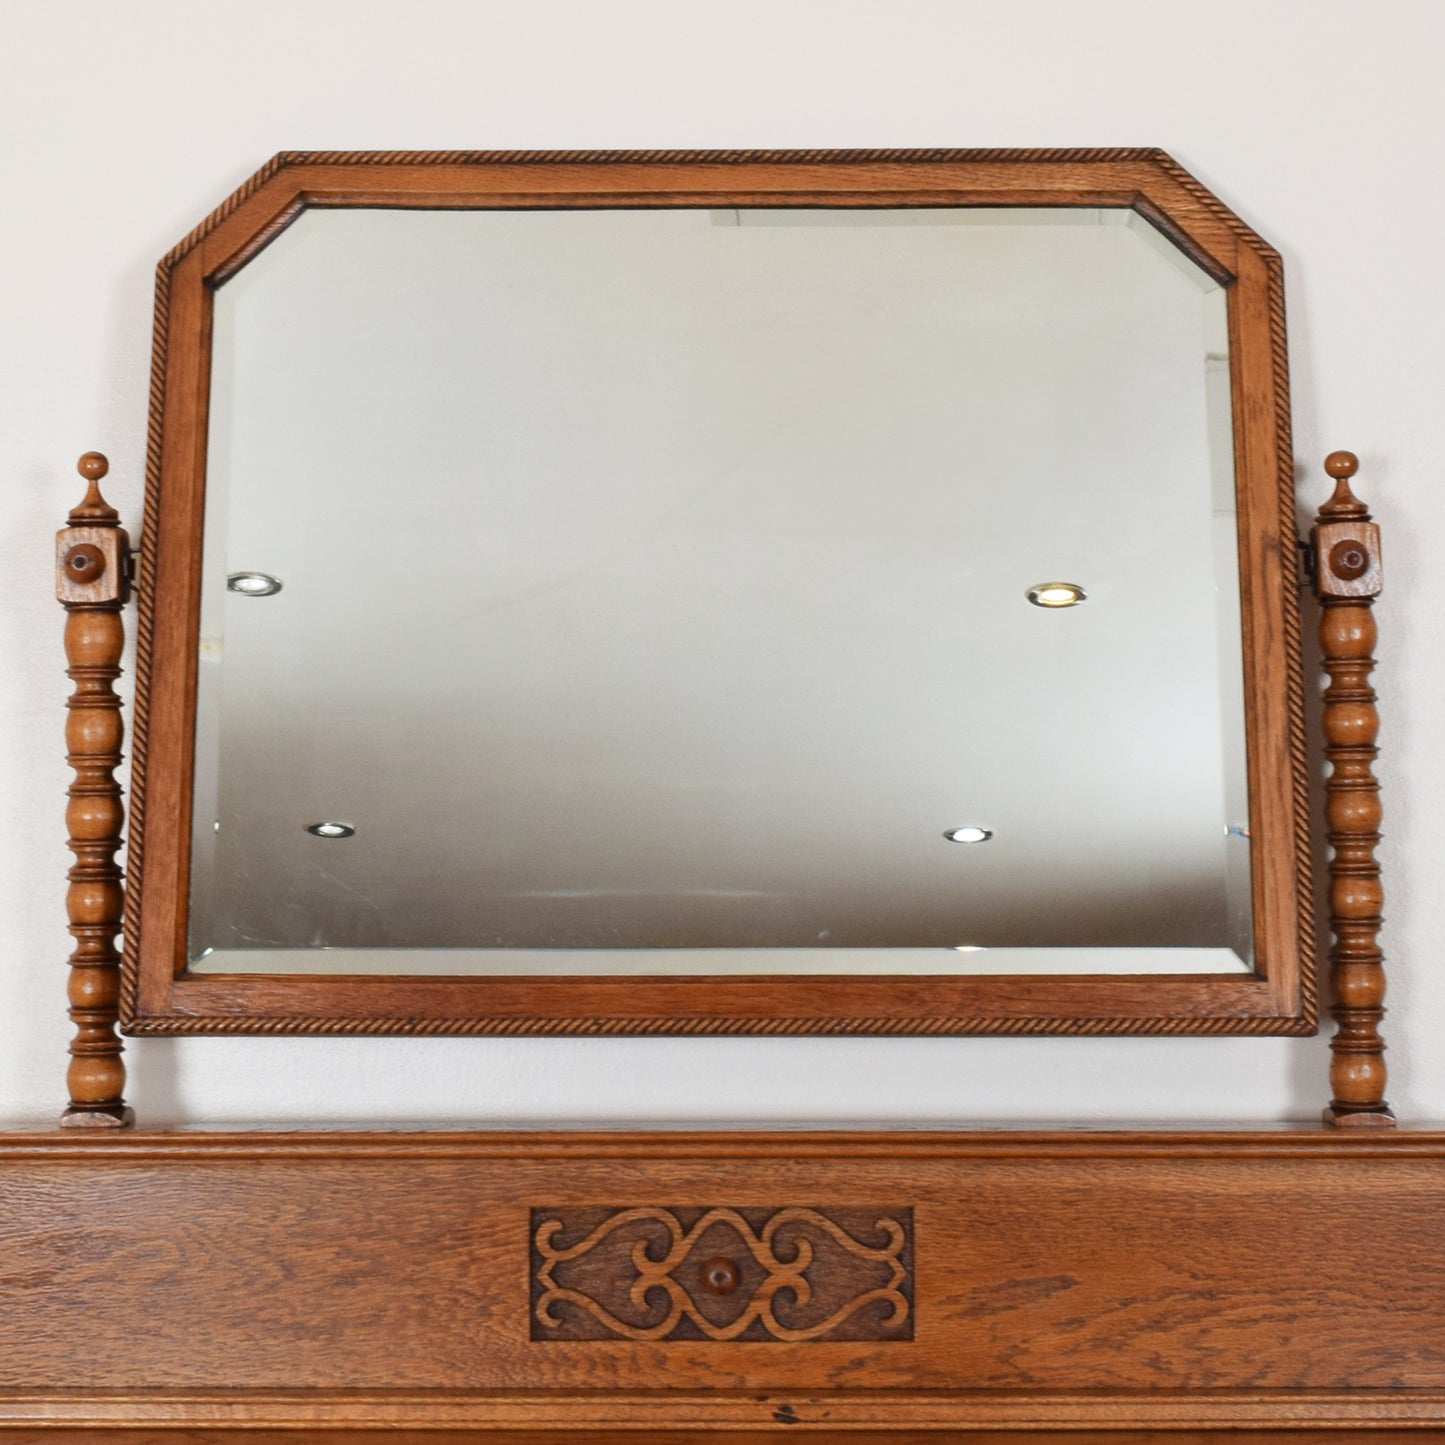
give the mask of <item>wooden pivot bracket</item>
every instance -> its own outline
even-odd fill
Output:
[[[1382,583],[1379,530],[1348,484],[1359,467],[1355,455],[1341,450],[1325,458],[1325,471],[1337,481],[1334,495],[1323,505],[1311,534],[1315,589],[1321,605],[1320,639],[1328,686],[1324,694],[1323,727],[1331,772],[1325,783],[1327,838],[1333,852],[1329,867],[1329,909],[1334,938],[1330,959],[1337,1031],[1331,1043],[1331,1101],[1324,1112],[1325,1123],[1343,1127],[1388,1128],[1396,1122],[1385,1100],[1387,1074],[1380,1028],[1386,984],[1382,953],[1378,945],[1383,894],[1375,851],[1380,839],[1381,803],[1374,768],[1379,715],[1370,679],[1377,633],[1371,608]]]
[[[106,457],[91,451],[80,458],[77,471],[89,482],[86,495],[57,536],[57,598],[66,608],[65,648],[74,690],[67,703],[67,761],[76,774],[68,790],[67,823],[75,862],[68,872],[67,910],[75,948],[70,958],[69,1016],[76,1026],[68,1075],[70,1102],[60,1121],[66,1127],[119,1128],[134,1124],[134,1113],[124,1102],[125,1069],[117,1031],[120,959],[114,943],[122,922],[122,873],[113,858],[121,843],[124,809],[114,771],[121,761],[121,700],[114,691],[124,640],[121,612],[128,598],[129,540],[114,509],[104,502],[97,484],[109,469]]]

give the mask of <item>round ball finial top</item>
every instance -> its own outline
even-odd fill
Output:
[[[105,501],[100,491],[99,482],[109,471],[108,459],[98,452],[87,452],[77,461],[77,470],[87,482],[87,493],[81,504],[70,512],[68,520],[71,526],[115,526],[118,522],[118,514]]]
[[[1328,455],[1324,462],[1324,469],[1329,476],[1336,479],[1348,479],[1357,473],[1359,462],[1356,455],[1348,451],[1336,451]]]

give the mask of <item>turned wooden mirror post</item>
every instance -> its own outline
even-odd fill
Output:
[[[1332,932],[1331,968],[1337,1033],[1332,1041],[1331,1082],[1333,1096],[1323,1115],[1327,1123],[1344,1127],[1389,1128],[1396,1121],[1384,1098],[1387,1076],[1380,1033],[1386,982],[1378,941],[1383,895],[1376,852],[1381,818],[1379,784],[1373,773],[1378,725],[1376,696],[1369,682],[1377,634],[1371,607],[1381,588],[1380,534],[1365,505],[1352,494],[1349,481],[1359,467],[1354,454],[1339,450],[1325,459],[1325,470],[1337,483],[1334,495],[1321,508],[1311,540],[1316,563],[1316,589],[1322,610],[1320,632],[1323,664],[1330,680],[1324,695],[1323,729],[1331,772],[1326,784],[1327,839],[1331,847],[1329,901]]]
[[[68,874],[67,907],[75,948],[70,958],[69,1015],[76,1026],[68,1075],[70,1102],[60,1122],[67,1127],[120,1128],[135,1122],[124,1100],[125,1069],[117,1031],[120,961],[114,942],[122,923],[122,872],[113,858],[121,843],[124,807],[114,772],[121,761],[123,730],[120,697],[113,691],[125,638],[121,614],[128,594],[129,541],[116,512],[102,498],[98,485],[109,469],[106,457],[91,451],[80,458],[77,469],[88,484],[86,496],[57,536],[57,598],[66,607],[65,647],[74,691],[69,699],[66,735],[69,763],[76,773],[67,795],[68,844],[76,859]]]

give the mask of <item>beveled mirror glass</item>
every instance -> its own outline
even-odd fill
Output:
[[[162,266],[158,374],[166,383],[146,533],[152,584],[141,627],[171,659],[175,716],[158,706],[159,671],[142,679],[142,819],[151,818],[158,756],[181,829],[140,849],[144,895],[126,939],[131,1028],[513,1031],[1297,1031],[1312,1026],[1301,853],[1298,622],[1285,536],[1287,427],[1276,257],[1157,151],[1064,156],[282,157]]]

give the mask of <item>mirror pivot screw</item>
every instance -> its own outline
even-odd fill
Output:
[[[90,543],[81,543],[70,548],[66,554],[64,563],[67,573],[78,582],[93,582],[101,576],[105,569],[105,556],[101,549]]]
[[[1353,580],[1361,576],[1370,568],[1370,555],[1363,545],[1357,541],[1345,540],[1336,544],[1330,551],[1328,560],[1331,573],[1344,580]]]

